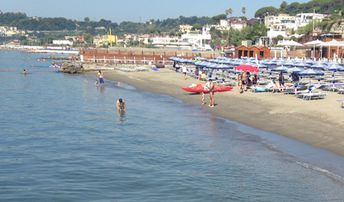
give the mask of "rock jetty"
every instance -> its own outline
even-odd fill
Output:
[[[59,72],[71,74],[76,74],[83,73],[84,71],[83,65],[81,63],[73,62],[66,62],[62,64],[58,70]]]

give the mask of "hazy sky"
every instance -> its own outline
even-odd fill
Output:
[[[0,0],[0,10],[4,12],[24,12],[29,16],[52,17],[64,17],[72,19],[77,19],[81,20],[85,17],[90,17],[91,20],[97,20],[104,19],[111,20],[115,22],[130,21],[142,22],[151,19],[159,19],[174,18],[180,16],[212,16],[223,13],[225,9],[229,7],[233,9],[233,15],[241,15],[241,9],[244,5],[246,8],[248,17],[253,17],[256,10],[265,6],[279,6],[283,0],[91,0],[8,0]],[[286,0],[288,3],[297,1],[300,2],[305,2],[308,0]]]

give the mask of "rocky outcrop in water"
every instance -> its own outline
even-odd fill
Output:
[[[63,63],[59,69],[59,72],[73,74],[83,73],[84,71],[83,65],[80,63],[72,62],[74,63],[68,62],[64,63]]]

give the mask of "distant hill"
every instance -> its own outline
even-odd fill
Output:
[[[304,3],[300,3],[296,2],[289,4],[288,3],[284,1],[280,6],[280,8],[270,7],[264,7],[256,11],[255,16],[256,17],[258,17],[262,18],[267,15],[272,15],[280,13],[286,13],[292,15],[294,15],[298,13],[312,13],[315,11],[316,13],[329,14],[337,13],[341,12],[344,13],[344,0],[311,0],[311,1]]]
[[[108,20],[102,19],[98,21],[92,21],[86,16],[84,21],[80,21],[72,20],[60,17],[56,18],[32,17],[27,16],[25,13],[14,13],[8,12],[4,13],[0,12],[0,26],[16,26],[18,29],[36,31],[76,31],[74,30],[83,31],[92,34],[106,33],[110,27],[114,34],[134,33],[141,34],[158,34],[163,32],[167,33],[176,34],[178,31],[179,25],[186,24],[192,25],[196,28],[202,27],[204,25],[218,22],[220,19],[225,18],[225,15],[220,15],[212,17],[195,17],[197,16],[187,17],[181,16],[177,18],[173,19],[170,18],[162,20],[152,20],[142,23],[125,21],[120,23],[119,24]]]

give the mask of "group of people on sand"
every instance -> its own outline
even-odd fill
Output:
[[[205,92],[209,92],[209,107],[214,107],[215,105],[215,83],[211,80],[213,79],[208,79],[206,83],[204,85],[204,90]],[[206,104],[205,99],[205,93],[203,92],[202,91],[201,96],[202,105]]]
[[[247,91],[247,88],[251,86],[255,86],[257,84],[258,80],[259,79],[257,74],[254,74],[252,77],[250,73],[251,72],[244,72],[246,71],[239,73],[237,76],[237,84],[239,88],[241,94],[242,93],[245,91]]]

